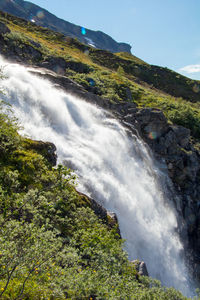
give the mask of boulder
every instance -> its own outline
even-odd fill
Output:
[[[144,261],[135,260],[131,262],[135,265],[136,269],[136,270],[140,276],[149,276],[148,271],[146,265]]]
[[[90,68],[85,64],[80,62],[70,61],[67,62],[64,58],[60,57],[52,57],[54,56],[46,58],[46,61],[45,61],[38,65],[40,66],[49,69],[60,75],[65,75],[66,71],[68,68],[78,73],[86,73],[86,74],[90,72]]]
[[[107,215],[108,225],[110,228],[114,228],[114,226],[117,230],[118,235],[121,237],[121,235],[119,227],[118,219],[116,213],[108,211],[107,210]]]
[[[10,33],[10,30],[4,23],[0,22],[0,34],[3,34]]]
[[[190,135],[190,130],[182,126],[173,125],[175,126],[171,126],[171,130],[172,129],[174,133],[178,144],[182,147],[187,147],[189,143]]]
[[[51,57],[47,58],[47,60],[41,63],[40,66],[51,70],[60,75],[64,75],[65,73],[66,67],[67,69],[67,64],[64,58],[58,57]]]
[[[169,126],[166,119],[164,115],[160,110],[156,109],[151,109],[145,108],[147,109],[139,109],[133,110],[130,112],[125,116],[124,117],[125,122],[129,122],[135,126],[139,132],[139,134],[143,136],[146,140],[156,140],[164,134],[167,130]]]
[[[31,139],[27,145],[27,147],[31,147],[29,148],[33,149],[44,156],[49,163],[53,166],[56,166],[57,158],[56,151],[56,147],[53,143],[40,141],[31,141]]]

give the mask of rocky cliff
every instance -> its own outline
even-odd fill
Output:
[[[131,46],[125,43],[118,43],[108,35],[100,31],[95,31],[81,27],[64,20],[60,19],[46,10],[30,2],[21,0],[0,0],[0,10],[7,12],[15,16],[23,18],[36,24],[40,26],[48,28],[61,33],[69,37],[77,38],[81,42],[92,46],[96,48],[103,49],[113,52],[130,52]]]

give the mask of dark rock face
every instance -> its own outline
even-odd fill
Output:
[[[29,21],[32,20],[36,24],[40,26],[48,28],[61,33],[65,35],[70,37],[77,38],[81,42],[95,47],[101,49],[107,50],[113,52],[130,52],[131,46],[125,43],[119,43],[114,40],[106,34],[100,31],[94,31],[80,27],[69,22],[63,20],[50,13],[46,10],[30,2],[21,0],[0,0],[0,10],[11,14]]]
[[[10,30],[5,24],[0,22],[0,34],[3,34],[10,33]]]
[[[15,41],[7,39],[2,35],[0,30],[0,53],[5,55],[5,56],[11,60],[16,61],[23,63],[27,63],[30,61],[30,57],[32,59],[34,63],[38,63],[41,60],[42,56],[41,51],[36,48],[36,44],[39,49],[39,44],[36,43],[32,46],[31,45],[20,42],[18,43],[20,44],[15,43]],[[35,42],[31,41],[29,42],[32,44]]]
[[[107,211],[106,209],[95,200],[84,194],[77,191],[78,194],[86,199],[88,204],[94,212],[103,222],[109,226],[107,227],[111,229],[115,227],[116,229],[116,231],[118,234],[120,238],[121,236],[118,221],[116,214],[112,212]]]
[[[43,155],[50,164],[50,165],[55,166],[57,161],[56,147],[53,143],[40,141],[32,141],[30,145],[31,147],[31,149],[33,149],[39,153]]]
[[[125,124],[135,128],[139,135],[149,146],[153,152],[154,156],[159,160],[166,163],[168,174],[172,181],[177,197],[173,197],[174,202],[179,218],[179,234],[185,244],[186,244],[188,259],[191,260],[191,265],[199,265],[200,261],[199,251],[200,243],[200,200],[199,196],[200,188],[200,153],[194,148],[192,143],[190,140],[190,130],[181,126],[173,125],[169,125],[162,111],[155,109],[137,109],[134,104],[131,109],[130,105],[124,109],[121,107],[113,107],[112,110],[116,110]],[[197,279],[200,280],[200,268],[196,268],[191,271]]]
[[[52,143],[48,142],[42,143],[44,142],[40,142],[40,147],[43,148],[46,154],[45,156],[49,163],[53,166],[55,166],[57,161],[56,146]]]
[[[132,262],[135,266],[136,270],[140,276],[149,276],[147,268],[145,262],[136,260],[132,261]]]
[[[68,68],[78,73],[88,73],[90,72],[90,68],[87,65],[80,62],[75,62],[71,61],[67,62],[66,61],[64,58],[58,57],[50,57],[41,63],[37,65],[51,70],[60,75],[64,75],[66,73],[66,69]]]

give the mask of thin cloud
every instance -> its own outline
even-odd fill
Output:
[[[197,65],[189,65],[182,68],[179,70],[185,72],[189,74],[192,73],[196,73],[200,72],[200,64],[195,64]]]

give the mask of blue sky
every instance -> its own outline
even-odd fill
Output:
[[[32,2],[48,10],[57,16],[68,21],[85,27],[94,30],[100,30],[108,34],[118,41],[130,43],[132,46],[132,53],[147,62],[152,64],[170,68],[189,77],[200,80],[200,0],[105,0],[29,0]]]

